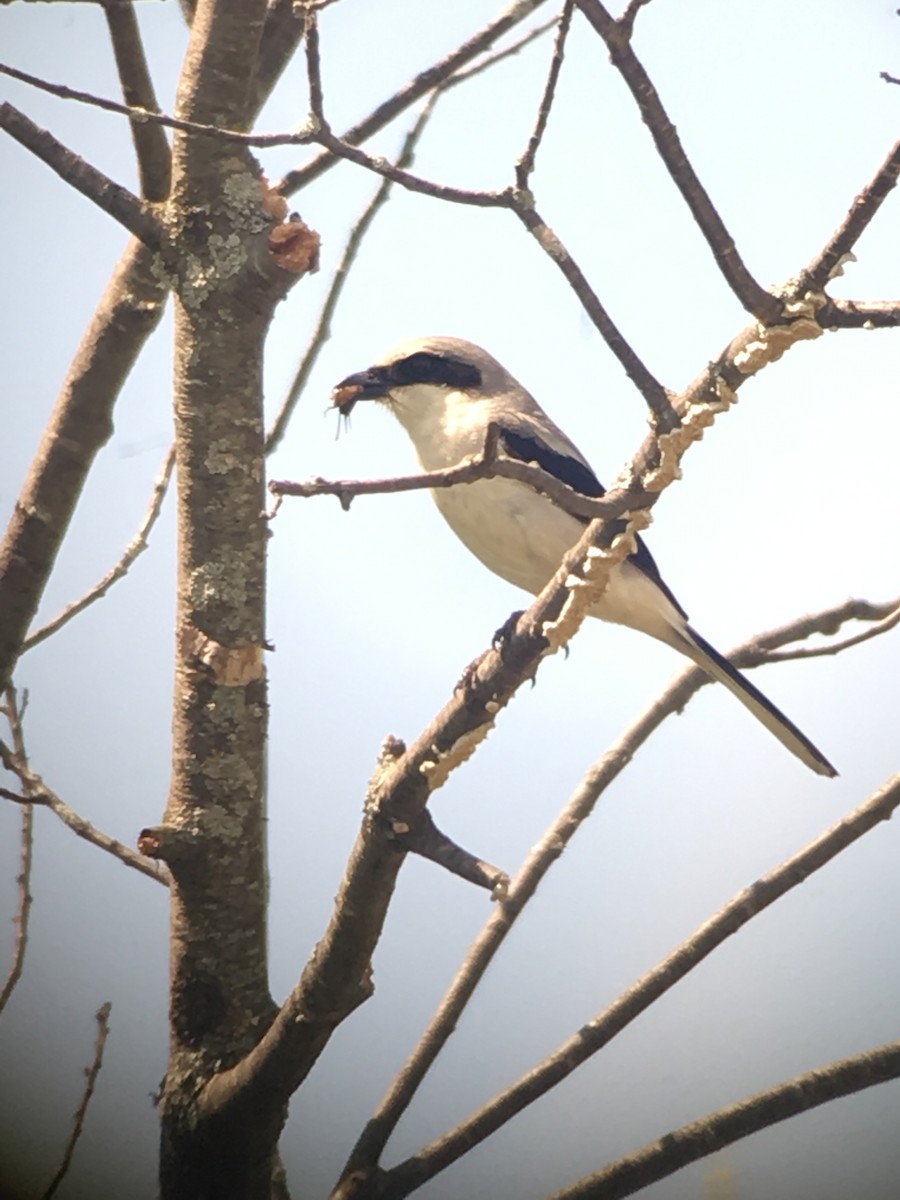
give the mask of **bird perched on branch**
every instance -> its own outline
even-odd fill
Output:
[[[534,464],[585,497],[601,497],[605,492],[584,457],[531,396],[489,353],[472,343],[451,337],[431,337],[403,343],[368,369],[348,376],[333,390],[333,403],[345,417],[360,400],[377,400],[387,405],[408,433],[425,471],[445,470],[484,450],[490,427],[502,455]],[[489,569],[508,581],[534,594],[540,592],[583,532],[588,519],[573,515],[547,496],[515,478],[494,477],[431,491],[437,506],[457,536]],[[591,615],[642,631],[680,652],[729,689],[782,744],[816,773],[833,777],[837,771],[801,731],[751,683],[688,624],[687,615],[661,577],[647,546],[638,538],[636,552],[612,571],[606,590],[589,610]]]

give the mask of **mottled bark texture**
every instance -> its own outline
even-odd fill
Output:
[[[176,298],[175,406],[178,484],[179,570],[172,786],[165,818],[165,855],[172,869],[170,1056],[162,1097],[161,1191],[163,1198],[269,1198],[276,1167],[276,1144],[286,1111],[283,1099],[249,1105],[238,1089],[219,1091],[216,1105],[201,1102],[201,1093],[212,1077],[241,1060],[268,1027],[275,1011],[267,985],[263,797],[267,702],[263,655],[266,540],[262,392],[262,346],[274,308],[298,274],[279,267],[268,247],[273,223],[258,166],[247,151],[209,137],[178,135],[173,151],[173,191],[166,218],[171,247],[166,260]],[[265,0],[200,0],[179,91],[178,117],[242,129],[249,118],[252,70],[266,7]]]

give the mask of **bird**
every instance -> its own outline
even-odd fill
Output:
[[[450,468],[483,451],[490,427],[500,454],[537,466],[585,497],[602,497],[605,490],[585,458],[530,394],[494,357],[477,345],[455,337],[431,336],[404,341],[365,370],[346,376],[332,391],[332,403],[346,419],[358,401],[379,401],[392,412],[411,439],[420,464],[426,472]],[[486,567],[507,581],[533,594],[539,593],[559,567],[566,552],[579,540],[589,519],[575,516],[546,495],[520,480],[497,476],[431,491],[436,505],[455,534]],[[636,538],[636,550],[611,572],[607,588],[588,610],[591,616],[639,630],[675,649],[732,692],[777,739],[812,771],[831,778],[838,773],[825,756],[774,704],[689,624],[687,614],[664,581],[643,539]]]

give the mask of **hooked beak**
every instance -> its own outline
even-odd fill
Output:
[[[343,417],[348,417],[356,403],[361,400],[373,400],[382,399],[387,396],[389,386],[382,369],[376,367],[348,376],[333,389],[331,397],[332,406],[337,407]]]

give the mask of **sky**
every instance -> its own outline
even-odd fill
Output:
[[[600,802],[512,934],[388,1150],[389,1165],[417,1149],[539,1061],[741,890],[857,806],[897,770],[900,631],[839,655],[758,669],[753,679],[824,751],[841,772],[833,782],[807,772],[721,688],[708,688],[664,726]],[[524,596],[467,556],[424,493],[358,499],[347,514],[329,498],[286,501],[271,528],[269,797],[272,991],[280,1001],[294,984],[329,915],[380,744],[388,733],[412,740],[450,696],[455,681]],[[884,823],[739,933],[566,1083],[420,1192],[429,1199],[539,1197],[689,1120],[816,1066],[896,1038],[900,977],[893,918],[900,897],[897,823]],[[723,651],[755,633],[854,596],[882,602],[900,594],[894,451],[900,437],[898,333],[843,331],[800,346],[752,381],[683,462],[683,478],[658,503],[647,539],[664,576],[702,634]],[[638,16],[635,46],[748,267],[764,285],[789,279],[817,253],[895,141],[900,91],[878,73],[900,74],[900,20],[883,0],[654,0]],[[332,385],[408,336],[451,333],[484,344],[534,394],[609,483],[646,434],[646,409],[561,276],[511,214],[466,208],[396,191],[363,246],[323,350],[270,472],[273,478],[381,476],[415,469],[405,434],[382,410],[361,406],[345,430],[327,404]],[[63,1198],[155,1195],[156,1091],[166,1060],[167,898],[163,889],[77,839],[48,812],[37,811],[31,929],[24,975],[0,1023],[0,1187],[21,1200],[42,1193],[61,1153],[93,1050],[98,1005],[113,1002],[106,1059]],[[668,388],[683,388],[746,324],[596,35],[577,17],[533,184],[539,210],[569,248],[629,341]],[[33,768],[77,811],[127,844],[162,815],[168,787],[175,561],[172,496],[144,554],[108,596],[20,661],[16,683],[30,695],[25,729]],[[625,629],[590,622],[504,713],[483,748],[431,801],[437,823],[464,846],[513,873],[592,764],[681,668],[672,651]],[[376,995],[339,1029],[294,1105],[281,1148],[296,1196],[326,1196],[359,1130],[411,1048],[491,908],[487,894],[415,858],[406,864],[374,963]],[[0,509],[11,510],[72,355],[126,240],[122,230],[9,139],[0,140],[4,392]],[[646,1190],[651,1200],[706,1196],[889,1200],[900,1178],[899,1086],[890,1083],[778,1126]],[[171,436],[171,314],[167,315],[133,371],[118,403],[115,435],[97,459],[40,607],[39,623],[81,594],[115,562],[139,525]],[[320,18],[326,113],[340,131],[497,14],[497,0],[436,6],[340,0]],[[545,39],[440,100],[414,164],[421,175],[463,187],[504,187],[528,139],[546,76],[551,44]],[[276,413],[308,340],[347,234],[378,181],[344,163],[289,201],[322,236],[322,267],[281,305],[269,338],[265,381],[268,412]],[[4,6],[1,57],[26,71],[107,97],[119,95],[102,16],[91,4]],[[3,80],[3,96],[126,187],[137,186],[129,134],[122,119]],[[898,297],[900,198],[891,195],[831,293],[866,300]],[[186,38],[177,4],[145,2],[137,10],[161,104],[170,112]],[[20,812],[0,808],[0,976],[12,952]],[[305,74],[298,58],[259,119],[261,131],[294,129],[307,117]],[[394,155],[414,114],[405,114],[368,144],[373,153]],[[259,155],[275,180],[309,152],[286,147]]]

